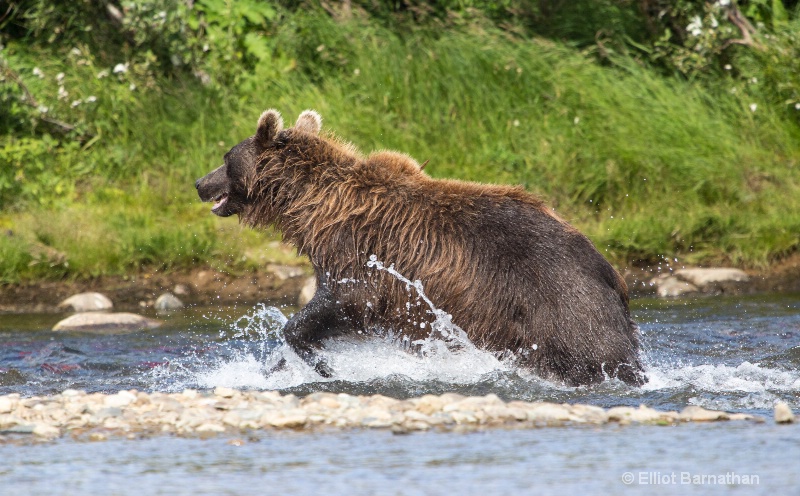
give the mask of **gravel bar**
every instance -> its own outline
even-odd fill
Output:
[[[121,391],[115,394],[91,393],[70,389],[56,395],[24,398],[18,394],[0,395],[0,443],[18,439],[51,440],[66,436],[79,440],[97,441],[120,436],[133,439],[160,435],[195,436],[234,435],[255,431],[288,430],[312,432],[327,429],[384,429],[399,434],[430,430],[464,432],[493,428],[534,428],[554,426],[618,424],[642,424],[671,425],[687,422],[742,421],[764,422],[764,418],[747,414],[707,410],[698,406],[688,406],[681,411],[659,411],[643,405],[638,408],[623,406],[606,409],[592,405],[515,401],[505,402],[493,394],[471,397],[450,393],[400,400],[380,395],[364,396],[319,392],[300,398],[292,394],[285,395],[272,391],[242,391],[219,387],[211,391],[186,390],[180,393]]]

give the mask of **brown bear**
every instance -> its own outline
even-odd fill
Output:
[[[275,226],[299,252],[309,257],[318,281],[315,297],[289,320],[283,330],[287,343],[324,377],[332,372],[317,352],[324,340],[338,335],[387,332],[414,340],[428,337],[436,316],[407,283],[375,265],[376,259],[424,287],[425,294],[438,309],[445,310],[476,346],[505,355],[544,378],[570,385],[586,385],[614,377],[634,386],[646,382],[639,354],[639,330],[630,318],[627,289],[623,279],[586,238],[522,188],[433,179],[412,158],[397,152],[380,152],[364,157],[352,146],[331,136],[320,136],[321,118],[315,111],[302,112],[293,128],[284,129],[280,113],[269,109],[260,116],[255,135],[234,146],[224,157],[224,164],[195,183],[201,201],[215,201],[212,212],[220,216],[238,215],[241,222],[252,227]]]

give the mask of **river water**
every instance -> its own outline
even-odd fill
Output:
[[[452,391],[470,395],[494,393],[506,400],[548,401],[591,404],[606,407],[644,404],[662,410],[679,410],[688,405],[761,415],[767,422],[731,422],[669,426],[604,426],[482,431],[468,434],[432,432],[398,436],[382,431],[302,433],[251,433],[241,438],[184,439],[168,437],[131,441],[117,438],[101,443],[84,443],[63,439],[47,444],[0,445],[0,494],[318,494],[527,494],[586,493],[711,494],[730,491],[740,494],[800,494],[800,425],[776,425],[771,420],[773,404],[781,399],[800,412],[800,294],[661,300],[633,299],[632,312],[640,324],[649,384],[635,389],[613,380],[593,387],[569,388],[543,381],[468,345],[452,349],[433,339],[423,345],[423,353],[408,353],[401,341],[388,336],[328,344],[326,355],[336,374],[324,381],[283,347],[279,330],[287,310],[267,306],[194,308],[159,316],[166,324],[154,331],[116,335],[50,332],[60,315],[0,315],[0,394],[47,395],[69,388],[110,393],[125,389],[172,392],[221,386],[243,389],[275,389],[299,395],[320,391],[385,395],[400,398]],[[273,375],[264,372],[282,356],[289,366]]]

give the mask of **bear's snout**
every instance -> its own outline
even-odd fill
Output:
[[[201,201],[206,202],[214,202],[212,209],[213,213],[219,216],[226,217],[240,212],[240,202],[235,200],[231,201],[229,197],[231,193],[230,182],[226,174],[225,165],[223,165],[196,181],[195,186]]]

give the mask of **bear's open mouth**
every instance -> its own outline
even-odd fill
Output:
[[[214,198],[213,200],[215,203],[212,207],[212,212],[216,212],[217,211],[225,205],[228,199],[228,195],[227,193],[223,193]]]

